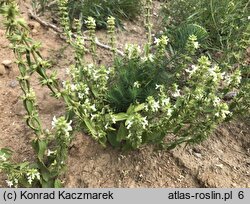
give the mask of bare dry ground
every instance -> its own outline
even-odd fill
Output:
[[[67,170],[62,177],[65,187],[170,187],[250,187],[250,129],[249,122],[234,121],[230,123],[221,125],[213,135],[206,141],[199,145],[185,147],[180,147],[171,151],[157,151],[151,146],[144,147],[139,150],[128,152],[121,152],[110,147],[105,149],[95,142],[88,136],[81,133],[76,134],[69,151],[68,166]],[[30,144],[32,133],[26,126],[24,120],[25,112],[20,97],[22,94],[16,79],[18,75],[18,69],[14,62],[15,60],[11,50],[9,48],[9,44],[4,35],[4,28],[0,17],[0,147],[8,147],[14,150],[14,161],[18,162],[27,160],[31,162],[34,158],[34,154]],[[66,69],[71,63],[73,59],[72,51],[62,39],[52,30],[41,26],[27,17],[27,9],[24,3],[21,7],[24,16],[28,21],[31,28],[31,32],[32,36],[43,44],[42,51],[43,55],[51,60],[55,64],[54,68],[58,71],[60,79],[66,78]],[[32,82],[37,95],[40,113],[43,121],[46,128],[51,128],[51,121],[54,115],[61,115],[64,111],[64,104],[50,97],[49,92],[46,88],[41,88],[35,75]],[[118,32],[119,46],[128,42],[137,42],[141,44],[145,41],[142,23],[138,21],[133,23],[129,22],[125,23],[126,30]],[[109,63],[110,53],[105,50],[100,50],[99,53],[103,63]],[[6,187],[5,181],[6,176],[0,173],[0,187]],[[1,63],[5,60],[12,60],[11,68],[5,68]],[[106,36],[105,32],[101,31],[97,33],[101,41],[105,41]]]

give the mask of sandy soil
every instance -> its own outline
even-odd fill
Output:
[[[199,145],[185,147],[180,147],[171,151],[157,151],[151,146],[144,147],[139,150],[125,153],[121,152],[110,147],[105,149],[95,142],[89,137],[81,133],[76,134],[69,151],[68,166],[67,170],[62,177],[66,187],[182,187],[250,187],[250,127],[249,122],[234,121],[230,123],[221,125],[213,135],[206,141]],[[9,44],[4,35],[4,28],[2,23],[0,23],[0,139],[0,148],[4,147],[8,147],[14,150],[14,161],[18,162],[27,160],[32,162],[34,154],[30,144],[30,140],[33,135],[26,125],[24,120],[25,112],[20,97],[22,94],[16,79],[18,75],[18,69],[14,62],[15,60],[11,50],[8,48]],[[66,69],[71,63],[73,59],[72,51],[67,45],[54,31],[41,26],[27,17],[27,9],[24,5],[20,5],[24,16],[27,19],[32,31],[31,32],[34,38],[43,43],[42,52],[43,56],[49,58],[55,65],[53,69],[57,70],[62,80],[66,75]],[[57,101],[49,96],[49,91],[45,88],[41,88],[35,75],[32,82],[37,95],[40,114],[45,127],[50,128],[51,122],[54,115],[61,115],[64,111],[64,106],[61,101]],[[138,42],[142,45],[145,40],[142,22],[139,21],[135,23],[127,22],[125,26],[127,30],[118,32],[118,38],[121,45],[127,42]],[[98,50],[103,63],[109,63],[110,52],[104,50]],[[10,69],[5,68],[1,63],[3,60],[12,60],[12,65]],[[6,176],[0,173],[0,187],[6,187],[5,180]],[[101,41],[105,41],[106,37],[106,33],[102,31],[97,33]]]

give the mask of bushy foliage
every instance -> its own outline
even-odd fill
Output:
[[[0,149],[0,169],[6,172],[8,176],[7,182],[9,186],[33,187],[57,187],[61,185],[57,178],[64,169],[71,137],[72,127],[72,121],[83,128],[90,136],[104,146],[110,144],[123,150],[140,148],[143,144],[152,144],[170,149],[182,144],[194,144],[207,138],[219,124],[229,119],[236,113],[243,110],[249,111],[249,82],[242,83],[242,74],[240,68],[225,73],[220,66],[213,62],[199,50],[201,41],[207,37],[207,31],[195,24],[188,24],[175,32],[184,40],[177,43],[164,35],[153,40],[152,35],[152,24],[150,20],[152,13],[152,0],[146,0],[145,18],[147,41],[143,48],[136,45],[127,44],[124,54],[120,57],[116,47],[115,24],[115,18],[107,17],[107,23],[109,42],[113,56],[113,61],[111,65],[100,64],[96,50],[97,44],[95,32],[96,22],[93,17],[88,17],[85,22],[88,33],[88,38],[82,36],[82,24],[81,20],[75,20],[76,34],[72,35],[71,25],[68,8],[68,0],[59,0],[60,20],[67,41],[73,48],[75,61],[68,69],[68,78],[60,86],[55,72],[47,75],[46,69],[51,67],[50,63],[43,59],[39,51],[40,45],[29,37],[29,31],[24,20],[19,17],[18,7],[14,0],[9,0],[1,4],[1,12],[5,18],[6,33],[16,58],[20,73],[18,79],[24,95],[23,101],[27,114],[26,120],[27,124],[34,132],[35,138],[31,141],[38,161],[34,163],[13,164],[10,160],[11,151],[7,149]],[[65,117],[53,118],[51,130],[44,130],[38,113],[35,94],[30,84],[30,77],[35,73],[39,74],[41,86],[46,86],[50,89],[52,96],[64,100],[67,110]],[[92,63],[87,63],[84,58],[86,50],[85,38],[90,41],[88,50],[92,56]],[[234,99],[227,101],[224,95],[237,90]]]
[[[234,101],[231,106],[235,112],[237,108],[238,115],[248,115],[249,111],[245,106],[249,100],[249,96],[247,93],[249,90],[249,78],[250,70],[249,59],[247,61],[246,50],[250,45],[250,27],[249,18],[250,2],[247,0],[223,0],[219,1],[213,0],[203,0],[199,1],[193,0],[188,1],[178,0],[166,1],[162,10],[165,16],[164,24],[166,27],[166,33],[169,33],[171,39],[175,39],[177,45],[179,44],[183,45],[183,39],[186,39],[185,35],[188,33],[186,27],[195,24],[206,30],[207,34],[205,38],[197,35],[197,39],[201,43],[202,51],[216,63],[228,74],[240,71],[243,78],[239,89],[235,89],[231,94],[238,96],[234,98]],[[180,50],[181,46],[173,46],[174,50]]]
[[[111,16],[115,17],[116,20],[118,25],[122,25],[122,19],[126,19],[133,20],[140,14],[142,6],[142,0],[81,0],[79,1],[69,0],[68,5],[69,12],[69,16],[71,20],[71,22],[76,18],[82,20],[83,23],[89,16],[95,18],[96,22],[98,28],[102,28],[107,26],[107,19],[110,15]]]
[[[155,47],[153,48],[150,39],[143,50],[137,45],[127,45],[125,53],[125,57],[119,57],[115,54],[113,65],[109,67],[101,66],[95,63],[86,65],[81,58],[85,50],[82,37],[70,41],[76,52],[77,63],[71,68],[70,73],[72,80],[65,82],[65,90],[75,101],[77,108],[71,107],[90,134],[97,140],[105,145],[108,140],[112,145],[126,148],[138,148],[145,143],[164,144],[164,138],[170,134],[174,134],[176,138],[169,141],[165,146],[172,148],[181,143],[193,143],[201,141],[209,135],[215,128],[219,124],[223,121],[231,114],[229,110],[228,105],[223,99],[222,85],[227,83],[220,68],[216,65],[211,63],[207,57],[203,56],[198,59],[193,58],[199,46],[196,35],[190,35],[187,40],[184,51],[173,56],[166,50],[168,43],[168,38],[164,36],[155,39]],[[65,6],[65,2],[61,1],[62,25],[63,23],[66,35],[70,36],[69,20],[67,20],[67,10]],[[94,36],[95,23],[93,18],[89,18],[86,22],[93,43]],[[240,76],[238,76],[237,83],[231,85],[232,89],[240,84]],[[152,39],[150,32],[150,24],[149,22],[147,31],[148,38]],[[93,62],[97,61],[95,52],[92,48]],[[228,75],[230,79],[237,74]],[[109,22],[114,26],[111,19]],[[151,1],[148,2],[150,6]]]
[[[207,49],[214,54],[217,53],[217,58],[222,64],[231,66],[231,64],[236,63],[243,59],[246,47],[249,46],[250,32],[249,16],[250,4],[248,0],[200,0],[202,1],[192,0],[187,1],[181,0],[171,0],[167,1],[163,9],[163,13],[165,14],[165,24],[168,29],[174,29],[187,24],[194,23],[203,27],[207,30],[209,37],[207,41],[204,45],[204,49]]]

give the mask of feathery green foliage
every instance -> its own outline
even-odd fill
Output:
[[[122,25],[122,19],[126,19],[133,20],[140,14],[142,7],[142,0],[78,0],[80,1],[69,0],[68,4],[69,14],[71,21],[76,18],[81,20],[84,23],[85,20],[90,16],[94,18],[96,22],[97,26],[97,28],[100,28],[107,27],[107,19],[109,16],[113,16],[116,20],[118,25]]]
[[[188,24],[197,24],[205,28],[208,33],[208,38],[206,42],[203,46],[204,48],[209,50],[214,55],[221,64],[227,68],[231,66],[234,63],[240,63],[244,60],[245,50],[250,43],[250,25],[249,20],[250,0],[200,0],[202,1],[192,0],[187,1],[179,0],[171,0],[166,2],[162,12],[165,14],[165,26],[170,30],[182,27]],[[218,52],[220,57],[218,59]]]

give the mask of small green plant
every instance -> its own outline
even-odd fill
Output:
[[[27,124],[34,132],[35,136],[32,141],[32,145],[37,157],[37,161],[34,163],[27,162],[18,164],[12,164],[9,159],[11,155],[10,151],[6,149],[1,149],[0,154],[2,158],[0,166],[0,170],[5,171],[8,176],[7,182],[9,186],[24,187],[57,187],[61,184],[58,178],[64,168],[67,155],[68,146],[71,139],[70,133],[72,130],[70,122],[63,117],[53,119],[52,125],[53,131],[43,130],[37,109],[36,96],[30,84],[30,78],[35,72],[38,73],[41,78],[41,84],[46,85],[51,91],[56,98],[60,93],[54,72],[49,77],[44,70],[50,66],[49,62],[43,59],[39,52],[40,44],[33,41],[29,36],[29,32],[28,27],[23,19],[19,15],[18,5],[13,1],[11,0],[1,3],[0,13],[5,17],[6,35],[11,44],[13,50],[17,61],[16,62],[19,68],[20,75],[18,78],[21,89],[23,93],[23,104],[27,112],[25,119]]]
[[[68,95],[76,101],[77,107],[71,107],[90,135],[104,145],[108,142],[115,146],[125,149],[135,149],[146,143],[162,144],[170,149],[181,143],[193,143],[202,141],[222,122],[231,114],[227,103],[223,101],[223,93],[221,84],[226,83],[220,68],[209,61],[207,57],[203,56],[198,59],[193,57],[200,45],[195,35],[189,35],[183,52],[173,55],[168,55],[166,48],[168,44],[168,38],[164,36],[155,39],[155,47],[152,46],[152,25],[150,21],[152,1],[148,0],[146,7],[146,25],[148,41],[143,49],[136,45],[126,45],[125,57],[121,58],[114,54],[114,64],[109,67],[96,64],[96,55],[94,41],[94,30],[96,26],[94,19],[90,17],[86,22],[92,42],[91,51],[94,64],[85,64],[83,58],[85,48],[81,36],[75,39],[70,38],[70,42],[76,51],[76,63],[70,70],[71,81],[64,81],[64,88]],[[71,36],[70,26],[67,9],[67,1],[60,0],[61,20],[66,36]],[[173,133],[176,137],[164,145],[164,137]],[[112,40],[114,25],[113,20],[109,19],[109,31]],[[238,85],[239,81],[230,88]]]

